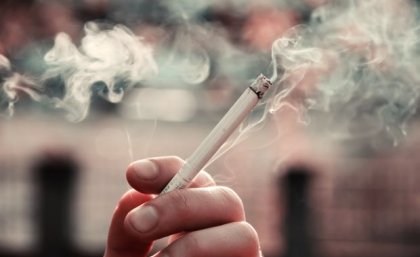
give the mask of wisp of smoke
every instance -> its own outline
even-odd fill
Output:
[[[410,1],[352,0],[354,1],[335,1],[314,11],[310,21],[307,25],[295,27],[282,37],[274,42],[272,48],[272,58],[274,69],[271,79],[274,84],[271,96],[265,102],[267,111],[257,122],[245,123],[240,127],[239,136],[262,123],[268,113],[273,113],[285,106],[291,107],[300,113],[302,117],[306,117],[305,113],[317,114],[332,135],[339,139],[364,138],[379,134],[385,135],[396,143],[400,137],[404,135],[407,122],[416,112],[420,86],[419,61],[419,29],[416,19],[417,14]],[[63,96],[47,99],[53,104],[68,111],[70,120],[79,121],[87,115],[92,95],[97,93],[113,103],[121,100],[125,90],[157,73],[157,66],[153,58],[151,48],[122,25],[107,28],[98,23],[88,23],[85,27],[86,36],[82,39],[79,47],[73,44],[67,34],[61,33],[56,37],[54,47],[44,56],[48,67],[41,81],[45,82],[59,77],[65,85]],[[209,76],[209,56],[199,42],[184,39],[192,33],[186,32],[176,39],[174,44],[178,54],[187,57],[182,64],[178,62],[179,58],[174,55],[174,63],[186,68],[184,79],[190,83],[200,83]],[[11,115],[19,91],[24,91],[33,98],[43,100],[42,87],[33,86],[29,80],[13,72],[7,59],[0,57],[0,108]],[[233,141],[237,143],[237,136]]]
[[[118,25],[111,28],[103,28],[97,23],[90,22],[86,24],[85,29],[86,36],[82,40],[79,48],[72,43],[68,35],[61,33],[56,36],[54,47],[44,56],[49,69],[44,73],[43,81],[59,77],[65,84],[65,96],[53,100],[56,107],[65,109],[69,114],[69,119],[80,122],[88,113],[91,98],[95,90],[100,95],[111,102],[117,102],[121,100],[126,90],[138,83],[157,74],[157,66],[153,58],[151,48],[124,26]]]
[[[14,90],[10,88],[10,80],[12,75],[11,74],[11,67],[10,63],[8,59],[2,55],[0,55],[0,109],[0,113],[5,114],[8,116],[12,115],[13,109],[13,102],[16,97],[16,94]]]
[[[267,103],[267,109],[272,113],[285,105],[292,106],[301,113],[317,113],[319,117],[323,117],[324,127],[335,137],[341,139],[368,138],[380,134],[396,144],[399,138],[404,135],[407,121],[415,114],[420,90],[420,69],[419,27],[416,21],[416,9],[407,1],[392,1],[363,0],[359,1],[336,1],[315,11],[309,24],[293,28],[288,34],[274,42],[272,52],[274,71],[272,79],[276,83],[275,90]]]
[[[70,121],[81,121],[87,116],[92,95],[98,94],[111,102],[118,102],[122,99],[124,92],[140,82],[157,74],[157,66],[153,58],[152,49],[136,36],[127,28],[121,25],[105,28],[98,23],[90,22],[85,25],[85,36],[81,41],[80,47],[75,46],[67,34],[61,33],[56,36],[54,47],[47,52],[44,59],[48,67],[42,78],[35,81],[13,71],[9,60],[0,54],[0,112],[9,116],[13,115],[15,102],[18,100],[19,92],[25,93],[34,100],[63,109],[67,112]],[[57,82],[61,80],[64,84],[63,96],[49,95],[48,81],[52,81],[53,92],[60,86]]]
[[[16,101],[18,101],[20,91],[23,92],[30,96],[33,99],[40,101],[42,97],[39,93],[39,89],[35,83],[30,79],[18,73],[13,71],[9,60],[4,56],[0,54],[0,116],[12,117],[14,110],[14,105]]]
[[[162,71],[167,73],[175,73],[180,81],[189,85],[196,85],[202,83],[209,77],[211,64],[209,54],[203,42],[204,40],[209,38],[209,32],[202,27],[190,24],[184,22],[184,23],[174,30],[174,35],[170,46],[165,49],[165,56],[159,66]]]

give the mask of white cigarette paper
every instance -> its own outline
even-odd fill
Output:
[[[258,103],[259,101],[272,84],[268,78],[261,74],[244,92],[225,115],[187,160],[178,172],[161,192],[163,194],[177,189],[181,189],[187,187],[195,177],[224,143],[228,138],[249,114]]]

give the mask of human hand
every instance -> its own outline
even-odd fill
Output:
[[[128,167],[126,175],[129,184],[134,188],[122,196],[113,216],[108,235],[108,240],[104,257],[144,257],[148,255],[155,240],[170,236],[168,246],[161,250],[155,257],[218,257],[222,256],[237,257],[260,257],[258,236],[252,226],[246,222],[242,202],[235,192],[228,188],[217,186],[209,174],[203,171],[195,178],[190,188],[175,191],[156,197],[184,163],[178,157],[160,157],[134,162]]]

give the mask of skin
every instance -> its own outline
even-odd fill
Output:
[[[253,227],[245,221],[245,216],[242,201],[235,192],[226,187],[217,186],[209,174],[203,171],[197,176],[189,188],[175,191],[156,197],[159,193],[184,163],[181,159],[176,157],[161,157],[134,162],[128,166],[126,177],[132,188],[122,196],[116,208],[111,222],[106,249],[104,257],[145,257],[149,255],[154,241],[169,236],[168,245],[153,257],[218,257],[222,256],[231,257],[260,257],[258,236]]]

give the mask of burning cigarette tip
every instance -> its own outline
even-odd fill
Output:
[[[260,74],[254,82],[249,87],[258,97],[260,99],[264,96],[265,92],[272,86],[272,82],[265,76],[262,74]]]

